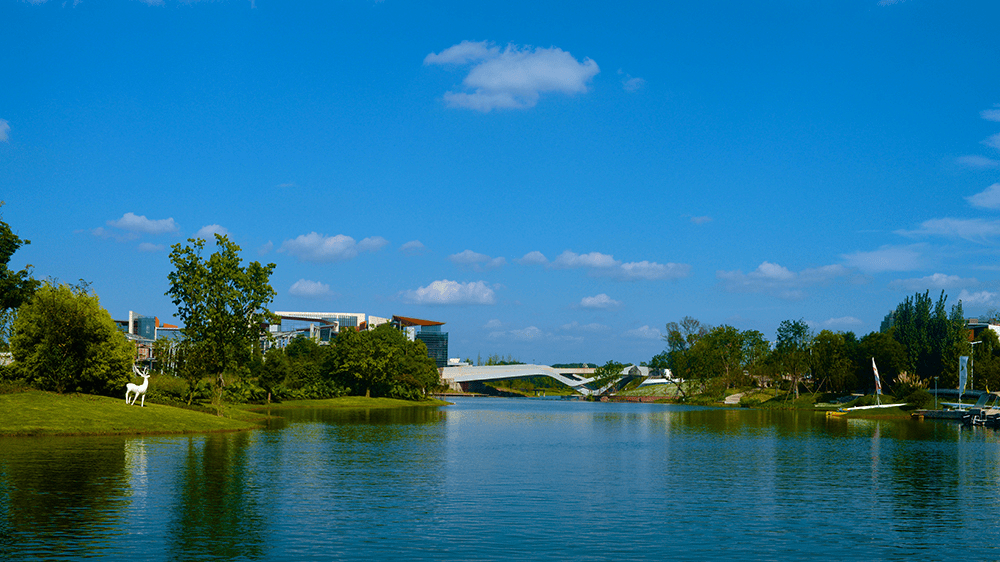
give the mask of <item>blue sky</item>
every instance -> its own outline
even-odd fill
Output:
[[[663,326],[688,314],[708,324],[759,330],[772,339],[781,320],[803,318],[815,328],[869,333],[905,296],[924,290],[962,300],[969,317],[1000,304],[997,258],[1000,240],[1000,3],[991,1],[641,2],[524,2],[282,1],[0,0],[0,191],[3,219],[32,244],[14,255],[14,265],[33,264],[36,277],[89,281],[114,318],[125,318],[129,310],[170,320],[177,312],[165,293],[171,244],[224,231],[243,248],[245,261],[275,262],[273,309],[395,314],[445,321],[453,358],[497,353],[535,362],[645,361],[663,349]]]

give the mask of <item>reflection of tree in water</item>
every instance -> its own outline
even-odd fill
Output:
[[[171,559],[207,559],[260,558],[263,553],[264,541],[262,508],[260,500],[254,492],[257,483],[252,470],[248,469],[247,448],[250,433],[243,432],[234,434],[210,435],[202,442],[197,438],[190,438],[184,466],[180,473],[174,513],[167,532]]]
[[[124,501],[128,488],[122,438],[75,438],[61,437],[57,438],[17,438],[0,440],[0,559],[13,559],[29,551],[41,558],[62,557],[91,554],[114,538],[109,535],[120,521],[127,505]]]

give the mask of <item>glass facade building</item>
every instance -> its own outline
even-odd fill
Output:
[[[422,326],[420,331],[415,335],[416,339],[425,343],[430,357],[435,360],[437,367],[440,368],[447,366],[448,360],[448,333],[440,331],[440,326]]]

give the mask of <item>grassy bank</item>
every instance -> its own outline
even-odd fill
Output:
[[[244,430],[256,427],[267,417],[244,411],[233,412],[234,416],[218,416],[196,411],[148,403],[143,407],[126,405],[123,399],[81,394],[60,394],[38,391],[28,391],[19,393],[0,395],[0,435],[8,436],[27,435],[94,435],[195,433]]]
[[[440,406],[448,403],[438,400],[430,400],[417,402],[380,398],[346,397],[327,400],[292,401],[266,406],[243,405],[224,407],[222,417],[211,413],[147,402],[144,408],[137,406],[127,406],[123,399],[81,394],[60,394],[31,390],[0,395],[0,436],[71,435],[110,435],[200,433],[247,430],[259,427],[269,418],[259,410],[277,410],[292,408],[392,408],[414,406]]]

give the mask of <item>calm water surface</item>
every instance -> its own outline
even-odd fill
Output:
[[[296,410],[270,430],[198,436],[0,439],[0,559],[255,560],[259,559],[596,560],[743,558],[770,560],[831,559],[1000,560],[1000,528],[994,515],[1000,496],[1000,435],[992,430],[966,430],[947,422],[829,420],[813,413],[707,409],[674,406],[504,399],[461,399],[449,407],[390,410]]]

